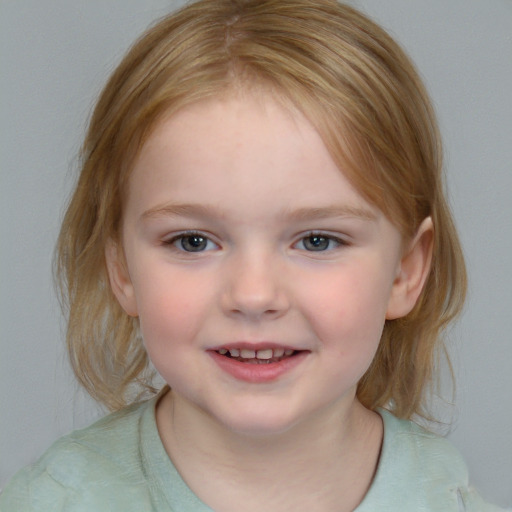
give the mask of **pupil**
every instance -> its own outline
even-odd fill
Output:
[[[190,235],[182,239],[181,244],[184,250],[191,252],[195,252],[203,250],[206,247],[207,241],[204,237],[196,235]]]
[[[305,240],[305,244],[306,248],[319,251],[319,250],[323,250],[327,249],[329,244],[329,241],[326,237],[314,235],[309,237]]]

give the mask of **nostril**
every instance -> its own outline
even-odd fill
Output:
[[[250,254],[251,262],[234,262],[224,282],[226,286],[222,300],[223,309],[227,314],[259,319],[266,318],[273,318],[278,316],[288,309],[288,300],[280,278],[268,267],[273,265],[266,257],[256,258],[255,254]]]

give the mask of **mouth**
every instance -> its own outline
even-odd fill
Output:
[[[270,383],[292,372],[308,358],[309,350],[300,350],[267,343],[255,345],[250,345],[246,343],[237,343],[217,347],[209,350],[210,355],[221,370],[237,380],[252,383]]]
[[[215,351],[219,355],[242,363],[253,364],[265,364],[278,363],[286,359],[296,356],[300,351],[292,349],[287,349],[280,347],[274,348],[253,349],[241,348],[221,348]]]

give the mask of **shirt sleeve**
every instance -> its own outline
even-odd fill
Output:
[[[484,502],[478,493],[472,487],[468,487],[464,488],[459,488],[457,492],[459,512],[512,512],[512,508],[504,509]]]
[[[52,478],[46,471],[39,471],[33,467],[28,467],[19,472],[7,485],[0,495],[0,512],[41,512],[45,511],[58,512],[63,512],[65,509],[65,504],[70,491],[66,489]]]
[[[91,473],[85,473],[77,479],[72,467],[59,467],[63,472],[67,470],[72,476],[69,482],[62,480],[52,471],[52,467],[41,467],[36,465],[23,470],[12,479],[0,495],[0,512],[131,512],[150,511],[154,510],[145,485],[138,485],[117,480],[116,475],[110,476],[110,470],[107,474],[99,467],[91,467]]]

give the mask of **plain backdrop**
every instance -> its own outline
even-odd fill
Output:
[[[63,348],[63,323],[52,285],[51,260],[62,211],[76,172],[76,157],[92,104],[107,76],[136,36],[155,20],[182,2],[158,0],[0,0],[0,81],[1,109],[0,163],[0,301],[0,487],[21,467],[32,462],[58,437],[97,418],[102,412],[78,389],[69,370]],[[449,336],[458,387],[453,406],[440,409],[452,420],[449,438],[461,450],[469,466],[473,483],[487,499],[502,505],[512,505],[512,225],[512,0],[362,0],[353,2],[389,30],[401,42],[416,63],[427,84],[437,110],[445,142],[447,181],[450,198],[466,254],[470,278],[470,292],[465,314]]]

